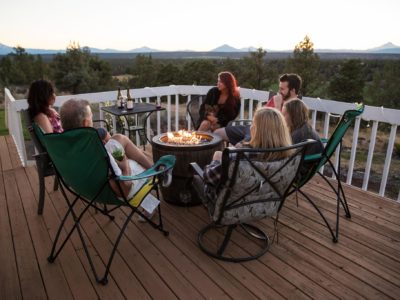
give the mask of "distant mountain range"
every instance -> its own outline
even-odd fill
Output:
[[[381,46],[365,50],[339,49],[315,49],[314,51],[317,53],[371,53],[380,54],[378,53],[387,54],[400,54],[400,46],[394,45],[391,41]],[[88,47],[92,53],[145,53],[168,52],[199,52],[197,51],[188,50],[180,51],[166,51],[154,49],[146,47],[137,48],[125,51],[113,49],[102,49]],[[206,52],[234,53],[255,51],[258,49],[254,47],[250,47],[242,48],[238,49],[226,44]],[[66,49],[55,50],[26,48],[25,51],[30,54],[48,54],[65,53]],[[0,55],[5,55],[13,52],[13,47],[8,46],[0,43]],[[294,50],[284,50],[278,51],[274,50],[266,49],[268,53],[269,52],[291,52]]]

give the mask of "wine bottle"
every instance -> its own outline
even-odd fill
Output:
[[[123,105],[122,100],[123,99],[120,88],[119,86],[118,88],[117,100],[116,104],[118,108],[122,108]]]
[[[128,87],[127,90],[127,109],[133,109],[133,100],[130,95],[130,91]]]

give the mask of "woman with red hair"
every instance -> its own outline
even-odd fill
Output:
[[[233,74],[225,71],[218,74],[218,79],[217,86],[209,90],[205,100],[202,104],[199,111],[200,117],[200,124],[198,130],[201,131],[215,131],[217,128],[226,127],[229,122],[235,119],[239,112],[240,108],[240,95],[235,78]]]

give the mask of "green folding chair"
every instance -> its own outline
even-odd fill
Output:
[[[347,218],[351,218],[350,210],[348,206],[345,194],[340,179],[340,169],[341,163],[340,159],[341,155],[343,137],[354,120],[364,112],[364,105],[360,104],[355,110],[348,110],[344,112],[339,122],[334,131],[328,140],[322,140],[326,144],[322,153],[310,155],[306,155],[303,162],[309,167],[307,172],[301,176],[295,181],[291,193],[298,192],[306,198],[317,211],[322,218],[328,229],[332,237],[333,242],[337,243],[339,234],[339,214],[340,204],[342,204]],[[333,229],[319,208],[306,193],[301,190],[302,187],[308,183],[315,174],[319,174],[329,185],[336,195],[337,200],[336,215],[336,225],[334,231]],[[319,171],[325,164],[328,164],[331,168],[337,182],[337,188]],[[332,156],[338,146],[339,146],[338,162],[338,170],[336,170],[331,159]]]
[[[144,199],[151,191],[155,189],[158,199],[159,195],[158,185],[163,182],[167,182],[175,162],[175,157],[171,155],[163,156],[149,169],[135,176],[116,176],[110,164],[109,156],[95,128],[80,128],[66,131],[60,134],[44,134],[37,125],[32,125],[40,141],[45,146],[57,173],[61,191],[68,204],[68,210],[63,218],[54,241],[48,261],[52,263],[59,254],[75,229],[77,229],[90,265],[97,282],[106,285],[109,271],[116,249],[125,230],[133,215],[137,213],[147,220],[149,224],[167,236],[169,231],[164,230],[160,206],[157,207],[159,215],[157,224],[151,220],[138,209]],[[80,221],[91,206],[112,220],[115,218],[109,213],[120,207],[127,207],[131,209],[116,239],[105,269],[104,275],[99,277],[95,269],[82,232]],[[122,195],[120,181],[145,179],[145,182],[131,199],[121,198],[116,195],[109,184],[110,179],[114,179]],[[72,215],[74,222],[65,239],[59,242],[60,234],[69,215]],[[83,202],[84,208],[78,213],[73,209],[79,201]],[[66,189],[75,197],[72,201],[67,197]]]

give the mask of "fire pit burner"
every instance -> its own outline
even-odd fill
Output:
[[[173,179],[171,185],[166,188],[161,188],[163,199],[169,203],[179,205],[190,206],[202,203],[192,186],[193,173],[190,166],[190,162],[197,162],[202,167],[211,162],[214,152],[223,148],[223,141],[219,136],[206,132],[194,132],[180,131],[178,132],[164,133],[153,137],[152,142],[153,157],[154,161],[158,160],[161,156],[168,154],[172,154],[176,156],[176,163],[173,172]]]
[[[172,145],[187,146],[200,145],[212,142],[214,140],[214,136],[209,133],[183,130],[180,130],[176,132],[168,132],[165,134],[160,135],[159,141],[162,143]]]

